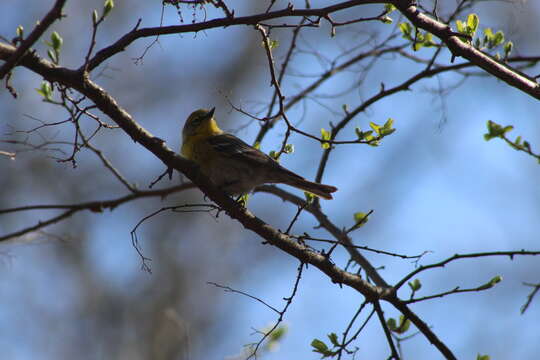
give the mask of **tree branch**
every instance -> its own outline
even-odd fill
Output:
[[[70,217],[74,214],[80,211],[87,210],[94,212],[101,212],[105,209],[113,209],[124,203],[141,198],[152,197],[164,197],[172,193],[188,189],[193,188],[193,184],[188,183],[160,190],[140,191],[116,199],[103,201],[93,201],[76,204],[58,205],[40,205],[26,206],[7,209],[0,209],[0,214],[4,214],[24,211],[37,210],[42,210],[65,209],[66,211],[46,221],[40,221],[35,225],[0,237],[0,242],[15,238],[35,231]]]
[[[11,71],[17,64],[27,51],[42,35],[54,21],[62,17],[62,9],[66,1],[67,0],[57,0],[51,10],[47,14],[37,25],[27,38],[21,43],[17,49],[6,61],[0,68],[0,79],[3,79],[5,75]]]
[[[419,273],[426,270],[439,267],[443,267],[449,263],[459,259],[476,258],[486,257],[493,256],[502,256],[509,257],[512,261],[514,256],[524,255],[525,256],[540,256],[540,251],[533,251],[517,250],[515,251],[502,251],[486,252],[463,254],[456,254],[442,261],[435,263],[419,267],[407,275],[394,286],[396,290],[397,290],[413,277]]]
[[[469,43],[463,42],[449,26],[422,13],[415,5],[416,1],[412,0],[395,0],[394,4],[416,27],[421,28],[433,34],[441,39],[448,47],[454,56],[461,56],[496,77],[504,81],[511,86],[517,88],[535,98],[540,100],[540,86],[537,81],[504,63],[477,49]]]
[[[382,4],[388,2],[381,0],[351,0],[322,8],[308,9],[294,9],[290,3],[285,9],[253,15],[232,18],[226,17],[197,23],[171,26],[136,29],[131,31],[118,40],[113,44],[97,52],[93,58],[88,63],[88,71],[92,70],[101,64],[105,60],[122,51],[131,43],[140,38],[162,35],[195,32],[215,28],[219,28],[237,25],[256,25],[263,21],[286,17],[310,17],[308,16],[324,17],[332,13],[360,5],[381,3]],[[84,66],[80,70],[84,70]]]
[[[79,72],[56,66],[48,61],[34,54],[28,54],[21,59],[21,63],[26,67],[39,74],[49,81],[56,82],[73,88],[94,102],[99,109],[108,116],[133,139],[152,153],[169,167],[173,168],[181,172],[200,188],[208,198],[225,210],[230,217],[239,221],[245,228],[254,232],[270,243],[305,263],[312,264],[323,272],[334,282],[352,287],[369,299],[377,299],[386,294],[389,290],[375,286],[357,275],[345,271],[336,266],[325,256],[314,251],[299,243],[293,238],[284,234],[265,223],[220,190],[214,187],[210,180],[200,172],[198,166],[193,162],[182,157],[166,146],[163,140],[154,136],[135,121],[128,112],[118,105],[116,101],[103,89],[91,80],[85,77]],[[0,43],[0,60],[15,51],[12,46]]]
[[[303,207],[317,219],[323,228],[324,228],[342,244],[349,253],[354,261],[365,271],[367,275],[377,286],[385,288],[390,288],[390,287],[383,278],[379,275],[377,271],[365,257],[357,251],[350,237],[343,231],[330,221],[318,205],[314,204],[307,205],[305,200],[279,188],[275,186],[268,185],[258,186],[257,191],[260,191],[270,193],[279,197],[283,200],[295,204],[296,206]]]

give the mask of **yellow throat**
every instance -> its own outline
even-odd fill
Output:
[[[196,145],[201,141],[211,136],[222,134],[223,132],[219,127],[213,116],[215,108],[210,110],[200,109],[193,112],[187,119],[182,132],[183,142],[181,152],[183,156],[189,159],[194,159],[194,153]]]

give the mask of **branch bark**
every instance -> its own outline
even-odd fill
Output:
[[[415,5],[417,1],[411,0],[398,0],[393,3],[398,10],[404,14],[416,27],[423,29],[433,34],[441,39],[448,47],[454,56],[461,56],[492,75],[504,81],[511,86],[520,90],[535,98],[540,100],[540,84],[534,79],[528,76],[506,64],[498,61],[489,55],[477,49],[470,44],[462,41],[452,30],[449,25],[440,22],[424,14]]]

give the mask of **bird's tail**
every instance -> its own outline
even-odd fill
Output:
[[[288,177],[283,183],[300,189],[316,195],[329,200],[334,198],[330,194],[338,190],[336,187],[332,186],[309,181],[305,179],[300,177],[296,178],[297,177]]]

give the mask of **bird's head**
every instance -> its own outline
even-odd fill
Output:
[[[214,114],[215,108],[209,109],[211,110],[201,109],[197,110],[190,114],[185,123],[182,134],[184,141],[188,137],[200,135],[207,136],[221,134],[222,130],[218,126],[213,116]]]

